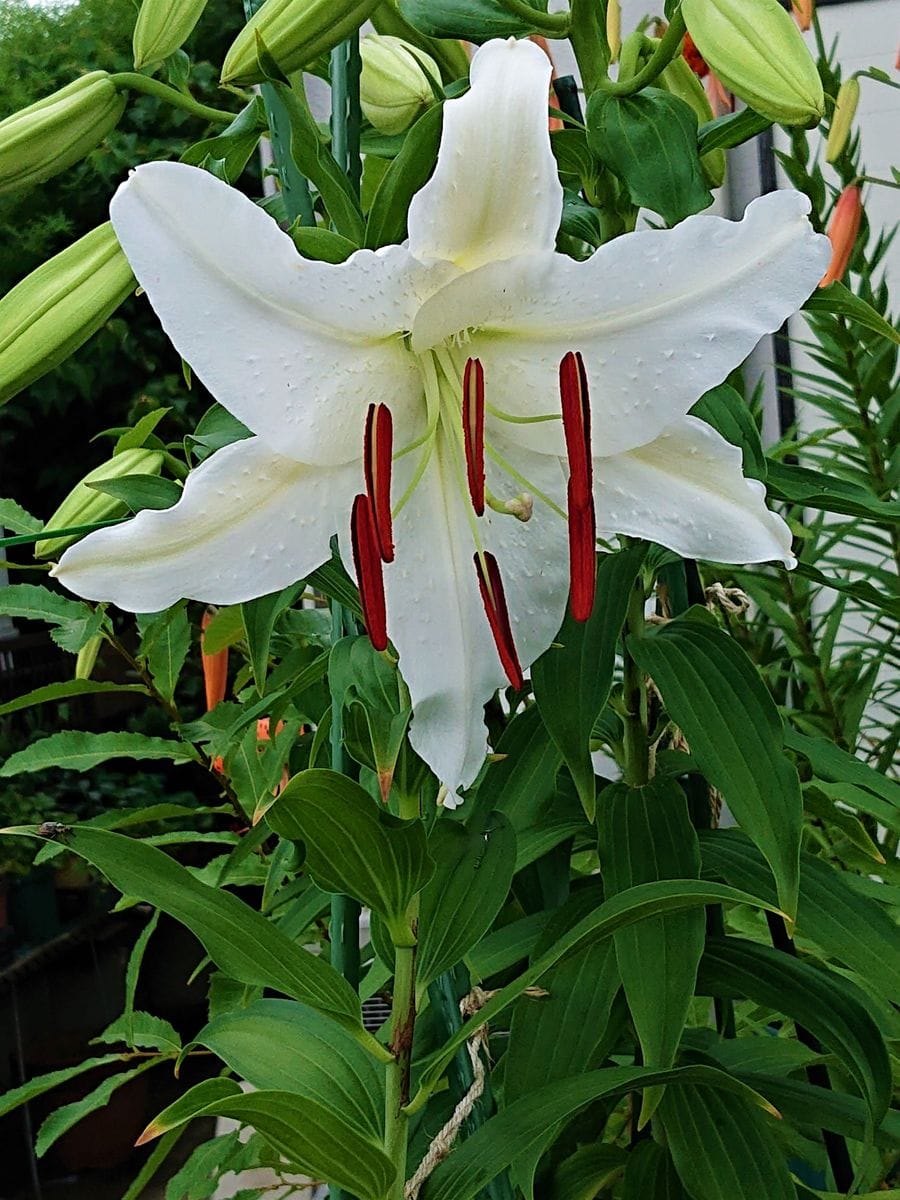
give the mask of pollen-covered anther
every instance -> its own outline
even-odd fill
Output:
[[[467,480],[473,508],[478,516],[483,515],[485,506],[484,431],[484,372],[480,360],[469,358],[466,363],[463,380],[462,414]]]
[[[368,635],[374,648],[379,651],[386,649],[388,640],[386,624],[386,608],[382,568],[382,559],[371,501],[367,495],[357,495],[354,501],[351,516],[351,532],[352,550],[364,619]]]
[[[385,404],[370,404],[367,413],[364,440],[364,469],[366,489],[372,512],[380,556],[383,562],[390,563],[395,558],[392,534],[391,499],[392,438],[393,432],[391,411]]]
[[[573,619],[586,622],[590,617],[594,602],[596,531],[593,492],[589,393],[586,372],[581,354],[569,352],[560,363],[559,377],[563,421],[570,475],[568,483],[568,519],[570,574],[570,605]]]
[[[474,553],[474,562],[478,576],[479,589],[486,614],[502,665],[511,685],[519,691],[524,685],[524,679],[513,637],[509,615],[498,564],[493,554],[486,551]]]

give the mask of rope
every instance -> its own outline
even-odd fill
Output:
[[[751,599],[743,590],[737,587],[725,587],[719,582],[715,582],[704,591],[707,601],[707,608],[713,609],[717,603],[726,612],[731,615],[742,615],[747,612],[751,604]]]

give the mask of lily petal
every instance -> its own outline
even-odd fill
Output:
[[[466,353],[483,361],[487,403],[520,416],[559,411],[557,371],[566,352],[583,353],[592,398],[594,450],[603,454],[619,453],[650,442],[747,356],[765,333],[774,331],[813,292],[831,256],[829,239],[815,233],[806,217],[810,201],[799,192],[782,191],[755,200],[739,223],[708,215],[691,216],[672,230],[642,231],[617,238],[581,264],[558,254],[535,255],[484,267],[445,286],[424,304],[413,326],[412,349],[418,353],[459,334],[467,335]],[[565,454],[561,428],[546,424],[507,426],[509,436],[539,452]]]
[[[436,169],[429,182],[414,197],[408,213],[409,248],[417,258],[446,260],[468,271],[484,263],[554,248],[562,209],[562,192],[548,134],[548,100],[552,65],[545,54],[530,41],[492,40],[479,49],[472,60],[469,93],[445,103],[443,129]]]
[[[356,252],[342,265],[305,261],[270,216],[240,193],[199,168],[164,161],[138,167],[111,202],[111,219],[128,260],[174,346],[220,403],[278,451],[308,463],[342,463],[357,457],[368,406],[389,396],[394,417],[412,432],[422,418],[421,383],[412,356],[404,351],[400,333],[410,327],[417,305],[443,277],[440,270],[427,271],[402,247]]]
[[[726,563],[750,563],[779,560],[789,567],[797,563],[791,551],[791,532],[782,518],[765,507],[765,488],[759,481],[743,477],[741,451],[700,420],[687,415],[650,443],[625,454],[594,459],[594,491],[597,525],[601,536],[617,533],[651,539],[685,556]]]
[[[410,500],[395,518],[396,559],[385,571],[388,629],[400,657],[400,667],[414,704],[410,743],[452,792],[470,785],[481,767],[488,746],[482,708],[497,689],[508,684],[488,623],[472,561],[474,545],[466,506],[470,504],[459,462],[455,469],[445,434],[440,433],[430,464]],[[567,533],[565,520],[536,498],[532,517],[527,523],[489,511],[477,522],[484,548],[493,553],[499,563],[515,644],[522,667],[527,668],[555,637],[562,622],[568,595]],[[519,453],[515,465],[556,502],[564,504],[565,484],[562,468],[554,458]],[[488,486],[500,496],[517,487],[488,462]]]
[[[67,550],[53,573],[70,590],[87,599],[111,601],[127,611],[155,612],[184,597],[220,604],[239,603],[280,589],[302,578],[329,557],[329,538],[343,525],[362,476],[359,462],[339,469],[310,467],[272,453],[257,437],[230,444],[207,459],[188,476],[181,499],[170,510],[144,510],[127,523],[93,533]]]

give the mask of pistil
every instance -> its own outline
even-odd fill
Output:
[[[513,637],[509,615],[498,564],[494,555],[487,551],[478,551],[473,558],[477,573],[480,592],[485,611],[503,668],[511,685],[519,691],[524,687],[524,679]]]

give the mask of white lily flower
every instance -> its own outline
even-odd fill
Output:
[[[134,611],[156,611],[183,597],[224,604],[248,601],[302,578],[327,559],[335,531],[345,553],[351,545],[374,644],[394,643],[413,704],[412,744],[452,794],[473,781],[487,750],[482,706],[507,678],[516,681],[559,631],[569,591],[582,617],[592,601],[594,533],[650,538],[688,556],[727,562],[792,561],[789,530],[765,505],[763,486],[742,476],[740,453],[687,410],[804,302],[828,265],[829,243],[808,225],[806,197],[782,191],[753,202],[740,224],[709,216],[693,216],[672,230],[626,234],[580,263],[554,251],[563,200],[547,129],[548,58],[531,42],[491,41],[476,52],[468,94],[447,102],[438,166],[410,207],[408,244],[355,253],[340,265],[305,261],[267,213],[205,171],[159,162],[138,168],[112,201],[111,218],[133,270],[176,348],[214,396],[255,435],[220,450],[191,473],[178,504],[88,536],[65,553],[55,573],[72,592]]]

